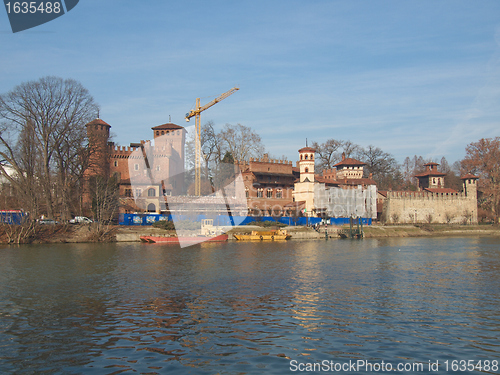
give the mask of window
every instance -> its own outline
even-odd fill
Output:
[[[169,131],[166,131],[166,135],[169,135]]]
[[[158,131],[156,131],[156,135],[159,136],[160,134],[160,132]]]
[[[140,189],[136,189],[135,191],[135,195],[136,197],[140,197],[142,194],[142,190]]]
[[[283,195],[282,189],[277,189],[276,194],[276,198],[281,199],[282,197],[282,193]]]
[[[139,170],[139,164],[134,164],[134,170],[137,171]]]
[[[114,162],[114,166],[117,167],[118,165],[118,161],[115,160]]]
[[[247,188],[245,191],[246,198],[249,198],[249,191]]]
[[[305,173],[308,173],[309,172],[307,166],[305,169]]]
[[[159,165],[157,166],[156,167],[156,171],[160,171],[160,165]]]
[[[125,189],[125,196],[128,197],[132,197],[133,193],[132,195],[132,189]]]
[[[263,189],[261,188],[260,187],[257,191],[257,196],[258,198],[262,198],[263,196]]]
[[[272,189],[267,189],[266,196],[267,198],[271,198],[273,197],[273,193]]]
[[[305,160],[308,160],[308,155],[306,153],[305,158]]]
[[[156,212],[156,208],[155,204],[151,203],[150,203],[147,208],[147,211],[150,212]]]
[[[154,188],[150,188],[149,190],[148,188],[148,197],[154,197],[156,196],[156,192]]]
[[[165,134],[164,131],[161,131],[161,135],[164,135]]]

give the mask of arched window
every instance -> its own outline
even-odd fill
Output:
[[[310,160],[314,160],[314,154],[311,154],[310,156]]]
[[[166,134],[167,135],[169,135],[169,131],[167,129]]]
[[[266,196],[268,198],[272,198],[273,196],[273,190],[271,189],[267,189]]]
[[[160,132],[158,131],[156,131],[156,135],[159,136]]]
[[[303,155],[301,153],[300,158],[301,161],[303,159]]]
[[[305,160],[308,160],[308,155],[306,153],[305,158]]]
[[[260,187],[257,191],[257,196],[258,198],[262,198],[263,196],[263,189],[261,188]]]
[[[164,135],[165,134],[164,131],[161,131],[161,135]]]
[[[147,211],[150,212],[156,212],[156,208],[155,204],[151,203],[147,206]]]
[[[156,192],[154,188],[150,188],[149,190],[148,188],[148,197],[154,197],[156,196]]]

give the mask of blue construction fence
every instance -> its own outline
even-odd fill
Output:
[[[4,210],[0,211],[0,222],[5,224],[18,225],[22,224],[23,223],[27,220],[29,215],[26,213],[22,211],[18,210]]]
[[[274,221],[292,226],[297,226],[312,225],[321,223],[322,219],[315,217],[276,217],[266,216],[262,217],[242,216],[237,216],[219,215],[214,218],[214,225],[225,226],[229,226],[234,224],[241,225],[245,225],[254,222]],[[189,220],[200,221],[209,218],[203,215],[198,215],[195,219],[191,216],[175,215],[149,214],[120,214],[119,219],[119,225],[152,225],[154,222],[162,220]],[[328,218],[328,223],[332,225],[341,225],[350,223],[350,218]],[[363,225],[372,225],[372,218],[362,218]]]

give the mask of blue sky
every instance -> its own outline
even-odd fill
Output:
[[[202,114],[202,124],[211,119],[219,129],[226,123],[250,126],[261,135],[267,150],[276,157],[285,156],[294,161],[305,140],[322,142],[329,138],[349,140],[362,146],[374,145],[393,155],[399,162],[416,154],[439,161],[443,155],[451,162],[463,158],[467,144],[485,137],[500,136],[500,1],[495,1],[290,1],[248,1],[82,0],[71,12],[49,23],[15,34],[11,32],[6,12],[0,9],[0,92],[5,93],[22,82],[50,75],[76,79],[87,88],[101,106],[101,118],[111,125],[117,142],[122,145],[151,137],[151,127],[168,122],[170,114],[173,123],[186,125],[184,117],[199,96],[204,104],[237,84],[240,90]]]

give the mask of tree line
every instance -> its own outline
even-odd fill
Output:
[[[84,172],[88,165],[89,151],[85,125],[95,117],[99,109],[98,105],[88,91],[78,81],[49,76],[33,81],[22,83],[9,92],[0,96],[0,173],[4,182],[4,197],[3,208],[22,208],[35,219],[43,215],[51,219],[57,217],[63,220],[70,219],[72,213],[81,211],[81,201]]]

